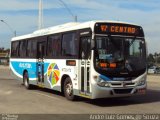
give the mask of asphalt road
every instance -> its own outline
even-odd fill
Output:
[[[74,102],[66,100],[66,98],[62,96],[59,92],[57,92],[50,90],[37,88],[32,90],[27,90],[22,86],[20,82],[11,78],[9,71],[9,69],[4,67],[0,67],[0,113],[22,114],[110,114],[108,113],[115,114],[121,114],[126,113],[130,114],[149,113],[160,113],[160,76],[153,76],[149,75],[148,78],[148,90],[146,95],[129,97],[130,98],[122,98],[106,99],[90,100],[82,98],[80,98]]]

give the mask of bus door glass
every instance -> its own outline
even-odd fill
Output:
[[[90,50],[91,51],[90,47],[91,41],[91,37],[87,36],[82,36],[84,37],[80,37],[80,59],[81,57],[80,64],[80,75],[79,73],[80,77],[79,75],[80,81],[80,91],[82,94],[86,94],[88,93],[89,95],[90,91],[90,62],[91,54]]]
[[[44,59],[46,48],[46,43],[44,42],[38,42],[37,47],[37,71],[38,83],[44,83]]]

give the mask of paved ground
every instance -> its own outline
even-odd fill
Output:
[[[148,85],[148,89],[157,90],[160,92],[160,75],[148,75],[147,77]]]
[[[94,114],[103,113],[122,113],[136,113],[134,114],[141,113],[160,113],[160,76],[148,76],[148,91],[146,95],[142,96],[136,96],[128,98],[112,99],[101,99],[94,101],[86,99],[81,98],[74,102],[69,101],[64,98],[59,92],[43,89],[26,90],[21,84],[20,82],[11,78],[9,71],[9,69],[5,67],[0,67],[0,113],[26,114],[34,114],[32,113],[41,114],[91,114],[96,113]]]

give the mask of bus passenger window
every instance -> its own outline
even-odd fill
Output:
[[[61,36],[57,35],[52,36],[54,35],[48,37],[48,46],[47,53],[48,57],[56,57],[61,55],[61,42],[60,37]]]
[[[90,57],[90,52],[91,48],[90,50],[91,46],[91,38],[89,37],[81,37],[80,41],[81,39],[81,52],[80,56],[81,54],[81,59],[89,59]]]
[[[11,56],[12,57],[18,57],[19,55],[18,56],[19,48],[19,42],[17,40],[16,42],[12,42],[11,47],[12,45]]]
[[[27,51],[27,57],[35,58],[36,56],[37,46],[37,42],[34,40],[28,40]]]
[[[62,44],[62,55],[65,56],[74,57],[78,57],[78,46],[77,48],[78,41],[77,41],[75,33],[68,33],[63,35]]]
[[[28,41],[24,40],[20,42],[20,43],[19,53],[20,57],[24,58],[22,57],[26,57],[26,50],[27,42]]]

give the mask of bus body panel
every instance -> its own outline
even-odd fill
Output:
[[[66,60],[62,60],[58,59],[54,60],[50,59],[46,59],[44,63],[44,82],[43,87],[59,91],[61,91],[61,82],[63,75],[67,75],[71,78],[73,85],[75,91],[78,91],[78,92],[74,92],[77,94],[75,95],[79,95],[79,86],[77,85],[79,85],[78,81],[79,81],[77,77],[78,77],[78,66],[79,60],[75,60],[76,62],[76,66],[66,66]],[[22,81],[23,79],[23,74],[25,70],[28,72],[29,78],[29,83],[34,85],[38,85],[37,71],[36,69],[37,67],[37,62],[36,60],[26,59],[27,60],[21,59],[17,59],[19,60],[14,59],[10,59],[10,67],[12,72],[16,79],[18,78],[18,79]],[[53,78],[53,76],[57,76],[55,77]],[[52,78],[50,78],[51,76]]]

